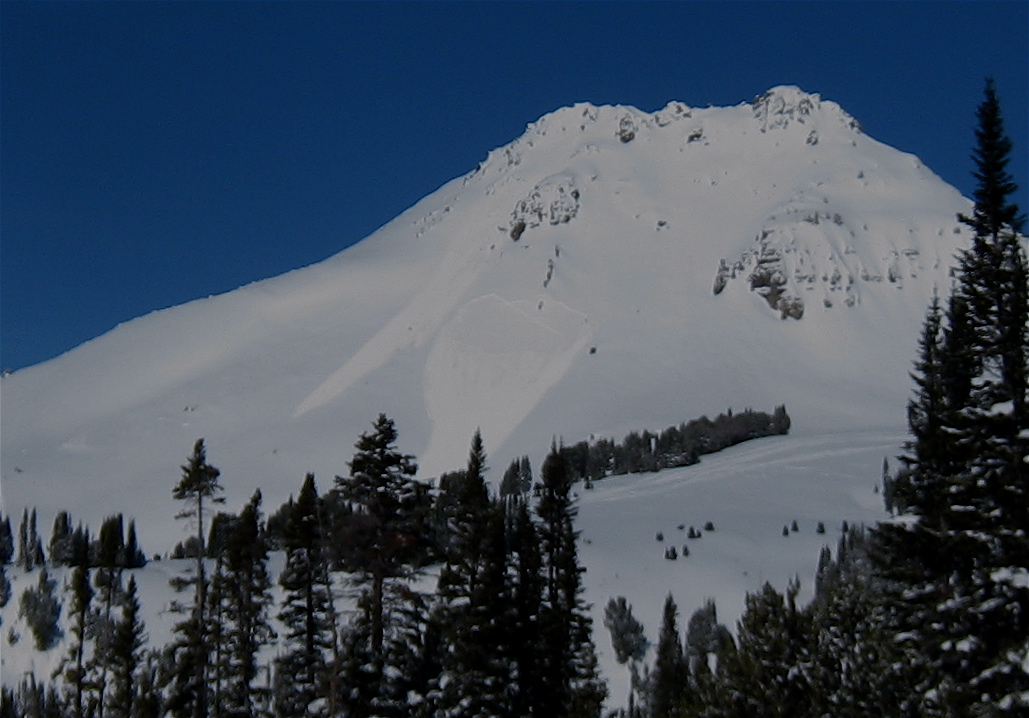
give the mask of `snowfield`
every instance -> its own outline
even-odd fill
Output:
[[[743,607],[743,592],[800,577],[806,598],[822,544],[835,545],[841,521],[871,522],[884,517],[878,485],[883,458],[899,453],[918,332],[934,288],[947,293],[952,257],[969,239],[954,218],[971,204],[918,160],[864,135],[855,119],[833,102],[793,87],[776,87],[754,101],[731,107],[692,108],[676,101],[652,114],[630,107],[577,104],[542,117],[510,144],[492,151],[474,172],[449,182],[358,244],[314,266],[132,320],[56,359],[3,377],[0,458],[3,512],[17,521],[24,507],[37,507],[44,543],[55,514],[65,508],[96,531],[105,516],[118,511],[135,520],[146,552],[166,552],[190,530],[176,521],[172,488],[196,438],[205,437],[210,462],[221,469],[229,510],[238,510],[258,487],[268,513],[297,491],[306,472],[315,472],[322,491],[347,470],[354,443],[380,411],[396,421],[400,450],[417,456],[424,480],[464,464],[473,432],[480,427],[496,484],[512,459],[528,454],[537,471],[553,439],[621,438],[631,430],[657,429],[731,408],[765,410],[784,403],[792,419],[792,435],[745,444],[678,471],[606,479],[581,495],[582,558],[602,656],[616,706],[624,690],[600,619],[608,597],[625,594],[655,640],[661,603],[670,590],[686,619],[708,597],[716,598],[721,620],[730,626]],[[54,659],[8,641],[8,630],[25,633],[15,614],[25,577],[16,577],[14,598],[3,611],[3,682],[10,682]],[[141,590],[153,642],[168,636],[166,577],[177,565],[163,560],[141,570]],[[690,541],[677,525],[700,527],[710,520],[716,529]],[[663,549],[686,544],[691,555],[666,561]],[[781,534],[796,519],[799,531]]]
[[[587,490],[579,485],[580,562],[585,566],[585,598],[592,606],[595,640],[603,673],[610,683],[610,707],[623,706],[628,687],[627,670],[616,663],[602,618],[609,598],[625,595],[647,630],[647,637],[656,643],[663,600],[671,592],[680,608],[680,626],[684,628],[690,614],[709,598],[715,599],[720,620],[732,629],[743,609],[745,592],[758,590],[766,580],[782,591],[795,576],[801,583],[800,601],[810,599],[819,552],[823,544],[835,549],[842,522],[871,524],[886,517],[879,491],[883,458],[896,456],[904,434],[899,430],[824,434],[804,432],[752,441],[703,458],[699,465],[654,473],[608,477]],[[65,643],[43,654],[34,650],[30,631],[18,614],[18,596],[38,580],[38,570],[27,574],[14,570],[12,600],[0,613],[3,620],[0,642],[0,667],[4,684],[17,683],[28,672],[48,677],[66,653]],[[190,560],[160,560],[128,573],[136,577],[151,645],[162,645],[171,639],[173,623],[182,619],[168,609],[177,596],[168,584],[170,578],[189,569]],[[671,561],[664,558],[664,549],[688,545],[690,555]],[[282,565],[282,553],[271,556],[271,572],[277,577]],[[52,570],[60,587],[70,577],[70,569]],[[784,537],[781,531],[795,520],[799,530]],[[700,539],[687,539],[690,525],[703,532]],[[340,609],[352,607],[350,599],[340,596]],[[13,646],[9,640],[12,630],[21,639]],[[816,532],[819,521],[825,525],[825,534]],[[715,530],[702,530],[710,520]],[[433,585],[430,573],[424,587]]]

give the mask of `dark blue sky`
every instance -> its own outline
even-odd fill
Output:
[[[875,138],[917,155],[946,180],[970,194],[974,113],[987,75],[995,76],[1016,156],[1011,168],[1026,209],[1029,70],[1029,2],[842,2],[480,3],[388,2],[64,3],[0,2],[0,366],[16,369],[51,358],[131,318],[322,260],[364,237],[446,181],[472,170],[489,150],[513,140],[538,116],[574,102],[629,104],[651,112],[673,99],[697,106],[738,104],[777,84],[794,84],[840,103]]]

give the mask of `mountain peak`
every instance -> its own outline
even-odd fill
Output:
[[[792,123],[804,124],[817,115],[831,115],[836,117],[851,129],[860,132],[860,127],[856,120],[852,117],[836,103],[831,101],[823,101],[818,93],[809,93],[794,85],[783,85],[774,87],[754,98],[751,104],[754,116],[761,124],[763,132],[770,129],[785,128]]]
[[[418,456],[424,477],[459,466],[478,427],[496,466],[529,452],[545,451],[556,433],[569,441],[667,426],[729,407],[788,405],[795,427],[848,428],[903,421],[910,357],[933,286],[946,284],[948,265],[964,240],[953,219],[968,203],[914,158],[858,133],[856,123],[834,103],[785,85],[734,107],[697,108],[673,101],[653,113],[622,105],[574,104],[540,117],[515,141],[492,151],[476,171],[449,182],[361,242],[321,264],[134,320],[62,357],[4,378],[1,467],[9,507],[86,503],[101,485],[145,508],[136,520],[175,536],[166,501],[169,476],[198,437],[206,437],[224,475],[248,479],[229,500],[243,502],[255,481],[270,502],[285,500],[305,471],[329,477],[345,469],[351,443],[380,411],[396,420],[404,450]]]

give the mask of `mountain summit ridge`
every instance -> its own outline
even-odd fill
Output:
[[[525,453],[542,455],[556,434],[570,441],[664,426],[731,407],[788,405],[797,432],[902,425],[917,331],[933,288],[943,288],[954,252],[968,240],[953,217],[970,204],[912,156],[875,141],[836,103],[785,85],[734,107],[696,109],[676,101],[651,114],[627,106],[576,104],[544,115],[512,142],[490,152],[476,170],[448,182],[361,242],[316,265],[133,320],[60,357],[4,378],[2,456],[5,512],[37,504],[42,514],[87,500],[99,489],[144,510],[126,510],[159,535],[177,535],[168,498],[177,468],[198,436],[206,437],[213,461],[223,470],[230,501],[241,503],[258,484],[269,502],[284,500],[307,470],[324,477],[345,473],[356,437],[381,410],[396,420],[403,449],[419,457],[424,478],[463,464],[471,434],[479,427],[495,467]]]

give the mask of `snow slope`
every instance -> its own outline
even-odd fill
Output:
[[[781,591],[793,576],[801,579],[801,601],[810,599],[820,546],[835,546],[843,522],[869,524],[885,516],[877,489],[883,456],[894,456],[900,448],[897,432],[876,430],[826,434],[812,433],[760,439],[704,458],[700,465],[650,474],[611,477],[595,483],[593,490],[579,489],[580,560],[585,564],[586,600],[593,604],[595,638],[602,669],[610,684],[609,708],[625,705],[628,672],[616,663],[603,622],[603,610],[610,597],[625,596],[656,643],[664,597],[671,592],[680,608],[680,626],[684,629],[691,613],[711,597],[716,600],[720,620],[731,628],[743,609],[744,595],[769,581]],[[28,671],[45,678],[56,668],[67,649],[64,644],[45,653],[33,650],[31,633],[17,614],[19,595],[38,580],[38,570],[27,575],[15,569],[13,599],[0,613],[0,682],[16,684]],[[169,579],[188,568],[190,561],[161,560],[134,571],[152,647],[166,644],[179,617],[168,609],[177,596],[168,584]],[[670,561],[664,558],[665,547],[689,545],[689,556]],[[698,539],[687,539],[687,527],[701,528],[710,520],[715,528]],[[271,569],[275,577],[282,568],[282,554],[272,554]],[[63,586],[71,572],[57,568],[52,574]],[[799,530],[784,537],[781,530],[795,520]],[[824,535],[816,532],[819,521],[827,527]],[[10,641],[11,630],[21,638],[14,645]]]
[[[480,426],[496,477],[513,457],[528,453],[538,467],[555,433],[570,441],[668,425],[730,408],[788,406],[797,435],[886,429],[900,435],[917,332],[934,285],[945,289],[950,258],[965,240],[954,219],[969,203],[916,159],[869,138],[839,105],[793,87],[778,87],[749,104],[698,109],[674,102],[653,114],[622,106],[573,105],[539,119],[511,144],[492,151],[474,172],[449,182],[360,243],[317,265],[136,319],[56,359],[3,378],[0,465],[4,512],[18,517],[23,506],[38,506],[44,532],[61,507],[96,528],[105,514],[120,510],[137,519],[144,548],[167,551],[188,529],[175,523],[171,489],[195,439],[206,437],[209,460],[221,469],[229,505],[238,507],[260,486],[269,508],[283,501],[312,470],[324,488],[346,471],[354,442],[381,410],[397,421],[401,449],[418,457],[424,478],[464,463],[472,432]]]

